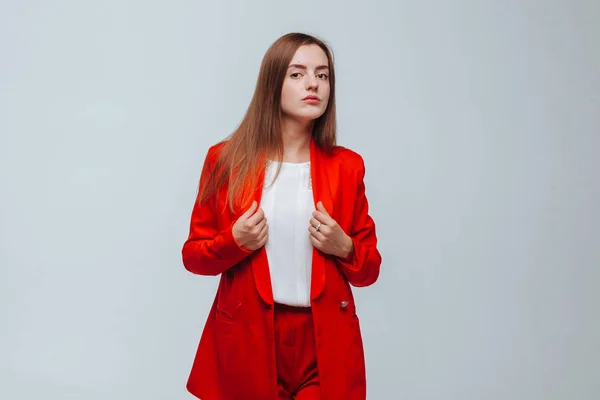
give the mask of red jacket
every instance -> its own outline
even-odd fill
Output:
[[[194,203],[189,236],[182,249],[183,264],[192,273],[203,275],[221,275],[217,292],[203,331],[187,385],[189,392],[203,400],[269,400],[277,398],[277,383],[275,359],[273,298],[265,247],[253,252],[240,248],[233,239],[232,226],[239,216],[224,206],[226,188],[222,188],[218,210],[212,202]],[[312,186],[315,205],[320,200],[330,215],[353,240],[354,250],[351,262],[345,262],[337,257],[325,254],[313,248],[311,301],[315,331],[322,400],[364,400],[366,396],[366,378],[362,339],[351,286],[369,286],[378,279],[381,257],[378,249],[374,222],[369,215],[364,182],[365,167],[361,155],[342,147],[337,147],[328,155],[311,140],[310,153]],[[200,179],[206,179],[223,144],[209,148]],[[262,184],[254,191],[254,199],[260,204]]]

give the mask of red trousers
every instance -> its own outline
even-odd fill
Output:
[[[279,399],[320,400],[320,384],[317,366],[317,361],[314,328],[311,309],[302,307],[294,307],[275,303],[275,337],[276,361]]]

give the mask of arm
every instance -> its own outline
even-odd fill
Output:
[[[364,162],[361,158],[360,170],[358,176],[359,181],[355,200],[354,213],[351,226],[351,231],[347,233],[352,241],[352,249],[346,258],[336,257],[337,264],[349,283],[357,287],[368,286],[374,283],[379,276],[381,260],[381,256],[377,248],[377,241],[375,225],[373,220],[368,213],[368,202],[366,196],[366,191],[364,182],[365,170]]]
[[[182,248],[182,257],[185,268],[192,273],[202,275],[218,275],[233,266],[253,252],[240,247],[234,239],[232,231],[233,223],[222,231],[218,230],[217,220],[218,216],[215,209],[215,200],[213,196],[202,203],[197,198],[192,211],[189,236]],[[203,186],[213,165],[211,161],[214,157],[214,152],[211,147],[206,157],[200,179],[200,187]]]

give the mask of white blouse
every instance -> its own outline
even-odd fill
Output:
[[[315,210],[310,176],[310,162],[296,163],[269,161],[265,175],[265,179],[261,201],[261,206],[265,214],[269,228],[268,239],[265,246],[269,267],[274,300],[276,302],[294,306],[310,306],[310,287],[312,267],[312,253],[313,249],[308,229],[313,210]],[[278,178],[273,182],[278,164],[282,165]]]

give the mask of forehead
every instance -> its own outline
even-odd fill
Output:
[[[314,67],[320,65],[328,65],[328,59],[326,54],[319,46],[314,44],[304,45],[299,47],[289,63],[292,64],[301,64],[305,65],[309,67]]]

